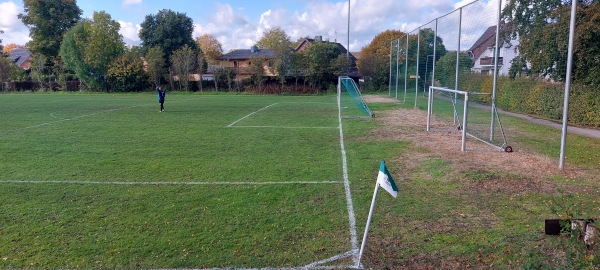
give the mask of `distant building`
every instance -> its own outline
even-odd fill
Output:
[[[236,73],[238,79],[246,78],[252,76],[250,69],[253,61],[261,61],[266,76],[272,77],[277,75],[272,70],[273,60],[275,59],[276,55],[274,51],[269,49],[260,49],[256,46],[253,46],[249,49],[240,49],[234,50],[217,58],[220,68],[232,68]]]
[[[29,69],[31,66],[32,58],[32,54],[29,50],[20,48],[16,48],[9,53],[8,58],[12,60],[16,65],[23,69]]]
[[[348,54],[348,50],[341,44],[337,42],[324,41],[322,36],[315,36],[314,40],[310,38],[305,38],[301,39],[298,45],[294,48],[294,52],[300,52],[304,51],[312,44],[318,42],[322,42],[326,43],[333,44],[339,47],[342,55]],[[353,53],[349,53],[350,63],[350,72],[349,76],[358,78],[360,75],[356,66],[357,59]]]
[[[494,50],[496,38],[496,26],[489,27],[467,52],[473,61],[474,64],[473,71],[485,74],[493,74],[494,66],[495,63]],[[499,38],[500,46],[498,61],[499,75],[502,76],[507,76],[513,60],[519,55],[518,51],[516,48],[519,43],[518,39],[507,39]]]

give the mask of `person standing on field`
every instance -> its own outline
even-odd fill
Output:
[[[158,96],[158,100],[160,104],[160,111],[158,112],[164,112],[164,104],[166,93],[161,87],[162,86],[157,86],[156,91],[157,89]]]

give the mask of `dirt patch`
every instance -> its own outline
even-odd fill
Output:
[[[398,162],[410,170],[423,161],[438,158],[446,160],[452,169],[452,174],[462,175],[479,171],[483,175],[494,176],[494,179],[479,179],[484,181],[475,181],[466,188],[478,190],[499,191],[510,193],[531,191],[543,193],[552,193],[556,192],[556,185],[547,182],[548,177],[560,175],[570,178],[587,176],[585,172],[572,168],[562,171],[558,169],[558,163],[553,159],[523,150],[517,149],[512,153],[507,153],[473,139],[467,139],[467,151],[461,152],[461,131],[451,123],[431,117],[431,131],[426,131],[426,112],[419,109],[398,109],[391,111],[385,111],[375,118],[385,124],[373,132],[372,137],[383,140],[407,141],[412,143],[416,150],[399,158]],[[376,96],[366,96],[367,102],[399,102],[392,98]]]

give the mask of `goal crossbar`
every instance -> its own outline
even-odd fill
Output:
[[[443,96],[445,95],[438,92],[443,92],[451,95],[439,98],[439,100],[449,100],[452,104],[452,113],[454,117],[454,122],[458,127],[461,132],[461,151],[466,151],[466,137],[468,136],[477,140],[489,146],[496,148],[500,151],[509,151],[507,148],[513,149],[506,145],[506,139],[500,122],[498,116],[497,111],[493,111],[496,121],[498,121],[500,130],[504,143],[500,146],[493,141],[493,135],[494,131],[492,125],[492,130],[490,130],[490,136],[489,141],[478,132],[474,132],[473,127],[469,127],[469,96],[476,95],[489,95],[489,93],[473,92],[469,92],[447,88],[430,86],[429,91],[427,117],[427,131],[430,131],[431,127],[431,117],[433,113],[434,103],[434,98],[436,98],[436,90],[439,96]],[[459,108],[462,104],[463,107],[462,112],[462,118],[461,120]],[[465,97],[460,101],[459,95]],[[458,101],[465,103],[461,104]]]

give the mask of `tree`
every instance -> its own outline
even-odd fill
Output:
[[[208,68],[208,63],[205,56],[201,50],[198,53],[198,60],[197,58],[198,64],[197,72],[199,75],[199,77],[198,86],[201,93],[203,90],[203,74],[206,73],[206,72]]]
[[[272,50],[275,54],[275,60],[273,64],[273,73],[277,75],[283,87],[285,80],[286,76],[290,71],[292,48],[291,50],[292,43],[289,36],[287,34],[281,27],[276,27],[266,31],[256,44],[259,48],[264,49],[268,49]]]
[[[141,25],[139,36],[142,42],[142,47],[146,50],[153,47],[162,47],[164,59],[169,59],[173,52],[187,45],[195,51],[197,50],[197,45],[192,36],[193,30],[194,28],[192,19],[190,18],[184,13],[175,12],[167,9],[164,9],[159,11],[156,15],[147,15]],[[166,62],[166,68],[170,68],[170,62]]]
[[[65,34],[64,40],[61,46],[60,55],[63,58],[66,68],[73,70],[79,79],[85,84],[93,89],[101,89],[105,87],[104,78],[112,61],[121,55],[124,51],[124,44],[122,40],[122,36],[119,34],[120,24],[112,19],[106,12],[95,12],[93,16],[93,20],[84,20],[78,23]]]
[[[0,91],[4,91],[5,89],[5,82],[7,82],[11,80],[20,80],[21,77],[24,77],[24,71],[19,67],[13,63],[10,59],[3,57],[0,56]]]
[[[440,60],[436,63],[435,78],[442,85],[454,89],[456,80],[456,53],[449,53],[438,59]],[[472,66],[473,66],[473,62],[469,56],[465,53],[459,53],[459,83],[460,81],[460,76],[469,73]]]
[[[334,68],[333,64],[335,59],[341,54],[341,50],[336,44],[321,42],[312,43],[307,49],[308,69],[308,75],[310,80],[313,85],[320,85],[322,86],[328,82],[334,80]]]
[[[146,65],[148,77],[151,83],[156,86],[161,85],[161,81],[163,77],[165,64],[164,53],[160,47],[153,47],[148,49],[145,55]]]
[[[568,48],[568,39],[571,2],[558,0],[548,1],[522,0],[509,0],[502,14],[503,19],[506,23],[502,28],[504,35],[520,39],[518,48],[520,55],[511,68],[511,75],[517,74],[524,68],[531,67],[531,72],[544,77],[548,77],[556,81],[564,81],[566,77],[566,59]],[[588,1],[579,1],[576,20],[576,26],[573,60],[573,71],[572,75],[573,81],[577,81],[592,85],[600,85],[600,58],[591,56],[600,54],[600,49],[597,45],[600,39],[600,1],[592,0]]]
[[[32,39],[27,45],[34,55],[42,55],[53,61],[58,56],[62,40],[65,33],[74,25],[79,21],[82,11],[77,5],[76,0],[24,0],[24,13],[19,14],[18,17],[30,30],[30,36]]]
[[[260,49],[269,49],[277,51],[278,50],[285,50],[290,51],[292,42],[291,44],[290,38],[287,34],[281,27],[276,27],[266,31],[256,44]]]
[[[367,78],[367,80],[371,86],[378,88],[387,85],[388,81],[390,66],[390,42],[394,41],[400,38],[405,38],[406,33],[396,30],[387,30],[374,37],[372,41],[365,47],[361,48],[361,59],[358,60],[357,65],[358,69],[363,76]]]
[[[193,49],[186,45],[185,46],[173,52],[171,58],[171,65],[174,75],[178,77],[179,81],[179,89],[182,90],[182,86],[186,91],[189,91],[189,78],[192,71],[196,69],[197,65],[197,53],[192,50]]]
[[[250,66],[248,67],[248,71],[251,75],[251,79],[258,87],[260,92],[261,90],[262,92],[262,87],[264,83],[266,80],[265,73],[265,69],[263,64],[266,59],[257,58],[253,58],[252,60],[251,58]]]
[[[27,49],[27,47],[23,45],[18,45],[14,43],[10,43],[3,47],[5,48],[0,48],[1,52],[5,54],[6,55],[10,54],[14,49]]]
[[[144,63],[140,52],[135,51],[135,49],[130,49],[113,61],[109,66],[106,77],[110,88],[114,91],[123,92],[139,91],[147,88],[149,83],[148,76],[144,71]]]
[[[204,55],[206,61],[211,64],[215,63],[218,57],[222,56],[223,52],[222,45],[213,35],[208,34],[204,34],[196,38],[196,43],[200,50]]]

